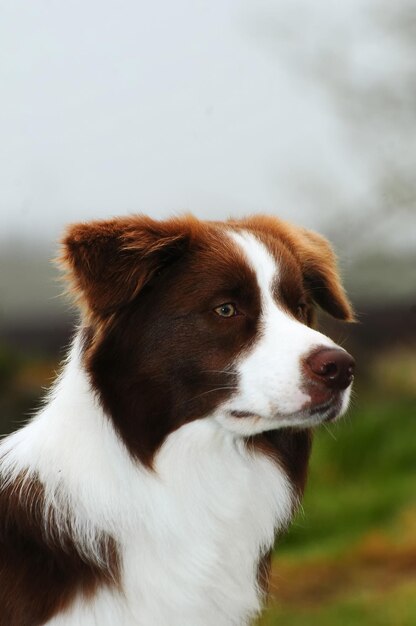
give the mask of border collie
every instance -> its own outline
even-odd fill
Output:
[[[316,305],[338,319],[352,321],[353,312],[340,283],[333,252],[325,238],[272,217],[260,216],[222,222],[201,221],[191,216],[158,221],[139,215],[71,226],[64,235],[60,260],[82,313],[80,324],[63,368],[41,411],[25,426],[0,443],[0,623],[5,626],[240,626],[249,623],[259,612],[267,585],[268,558],[276,532],[287,528],[304,490],[313,427],[340,417],[347,408],[355,363],[348,353],[312,327]]]

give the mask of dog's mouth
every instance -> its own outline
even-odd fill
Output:
[[[245,411],[230,410],[230,415],[233,417],[242,419],[247,418],[256,418],[254,417],[260,418],[260,416],[256,413]]]
[[[293,422],[293,425],[317,425],[320,423],[327,423],[336,419],[342,410],[342,399],[341,394],[334,394],[331,398],[322,403],[303,406],[300,410],[292,413],[277,413],[269,417],[264,416],[252,411],[236,410],[232,410],[228,413],[231,417],[243,420],[248,419],[256,421],[263,421],[273,423],[275,428],[279,428],[279,425],[291,425],[287,422]]]
[[[321,404],[317,405],[313,405],[309,407],[306,407],[303,409],[310,417],[319,416],[320,420],[325,423],[332,421],[338,416],[342,408],[342,399],[339,393],[329,400]]]

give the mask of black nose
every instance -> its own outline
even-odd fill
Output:
[[[318,380],[330,389],[335,389],[340,391],[346,389],[351,383],[353,379],[355,364],[353,357],[343,350],[335,348],[324,348],[320,347],[311,354],[305,361],[306,368],[306,373],[313,378]]]

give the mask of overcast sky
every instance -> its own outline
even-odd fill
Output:
[[[334,202],[334,220],[350,220],[355,208],[358,214],[373,192],[373,164],[363,144],[351,139],[325,89],[307,64],[321,48],[326,53],[329,66],[343,55],[345,69],[360,83],[373,82],[394,73],[400,58],[390,39],[373,25],[372,11],[377,2],[369,0],[274,0],[207,0],[0,0],[0,136],[0,239],[10,242],[23,237],[28,243],[41,240],[48,249],[66,222],[138,211],[161,217],[184,209],[212,219],[264,210],[316,228]],[[326,200],[322,215],[315,191],[322,190]],[[350,217],[337,213],[340,206],[349,207]]]

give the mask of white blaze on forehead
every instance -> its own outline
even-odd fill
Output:
[[[264,244],[257,239],[254,235],[245,231],[235,232],[230,233],[231,236],[238,245],[243,249],[246,260],[250,266],[255,272],[260,290],[263,303],[270,301],[272,288],[279,276],[278,267],[275,260]]]
[[[303,379],[302,362],[306,355],[319,346],[334,347],[334,343],[327,337],[303,324],[283,308],[272,294],[279,277],[279,265],[266,246],[252,234],[246,231],[230,232],[230,235],[243,253],[246,261],[256,275],[261,297],[261,310],[257,340],[251,346],[249,352],[243,352],[236,364],[239,382],[237,390],[229,400],[222,406],[218,419],[223,425],[240,434],[248,435],[270,429],[303,424],[302,408],[310,398],[303,389]],[[242,419],[232,416],[235,412],[253,416]]]

